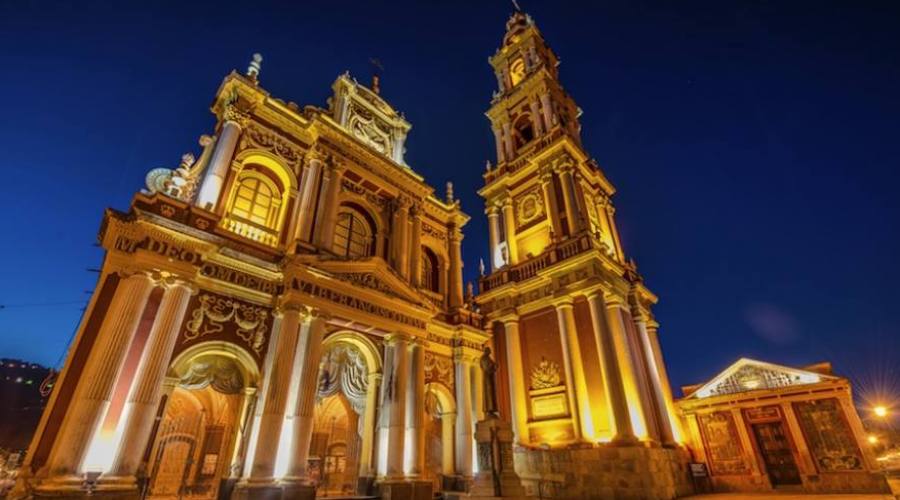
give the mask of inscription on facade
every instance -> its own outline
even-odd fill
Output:
[[[418,328],[425,329],[426,323],[422,320],[405,315],[389,308],[373,304],[365,300],[351,296],[342,293],[311,282],[304,281],[294,278],[291,283],[291,288],[309,295],[320,298],[370,314],[376,315],[392,321]]]

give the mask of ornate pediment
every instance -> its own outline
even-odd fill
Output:
[[[388,297],[399,299],[417,306],[433,310],[433,305],[427,298],[412,287],[404,280],[395,274],[381,258],[369,258],[349,261],[325,261],[317,263],[315,267],[328,273],[332,278],[369,290],[377,292]]]
[[[687,398],[699,399],[746,392],[769,389],[777,389],[786,387],[813,384],[828,380],[833,380],[837,377],[814,372],[743,358],[732,365],[709,382],[692,392]]]

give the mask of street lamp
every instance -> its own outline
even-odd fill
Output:
[[[885,406],[881,405],[880,405],[873,407],[873,411],[876,416],[880,418],[885,418],[888,414],[888,410]]]

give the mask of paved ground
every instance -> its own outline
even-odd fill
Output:
[[[780,500],[892,500],[895,498],[890,495],[861,495],[839,494],[814,495],[806,494],[782,493],[748,494],[735,493],[730,494],[709,494],[684,497],[687,500],[757,500],[773,498]]]

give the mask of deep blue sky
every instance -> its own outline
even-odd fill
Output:
[[[617,187],[617,217],[625,248],[660,299],[656,312],[673,386],[706,380],[742,355],[795,365],[829,360],[871,392],[877,378],[900,378],[900,329],[896,313],[900,280],[900,202],[895,194],[900,164],[900,2],[594,2],[590,4],[522,1],[562,60],[562,82],[582,107],[585,145]],[[508,2],[135,2],[132,7],[89,2],[5,2],[0,2],[0,93],[3,97],[0,144],[5,213],[0,250],[0,305],[0,354],[54,365],[65,350],[80,311],[96,276],[84,270],[101,264],[101,251],[93,246],[104,206],[125,209],[150,168],[176,165],[182,152],[198,152],[196,138],[215,123],[207,108],[220,81],[232,69],[244,70],[252,52],[263,53],[262,85],[276,96],[303,104],[324,105],[334,78],[346,69],[368,82],[370,56],[384,62],[383,95],[414,124],[407,145],[409,163],[442,191],[445,180],[453,180],[465,210],[472,215],[464,244],[467,278],[472,279],[488,244],[482,202],[476,195],[484,163],[495,152],[484,112],[496,83],[486,59],[498,47],[511,6]],[[64,305],[22,307],[46,302]]]

